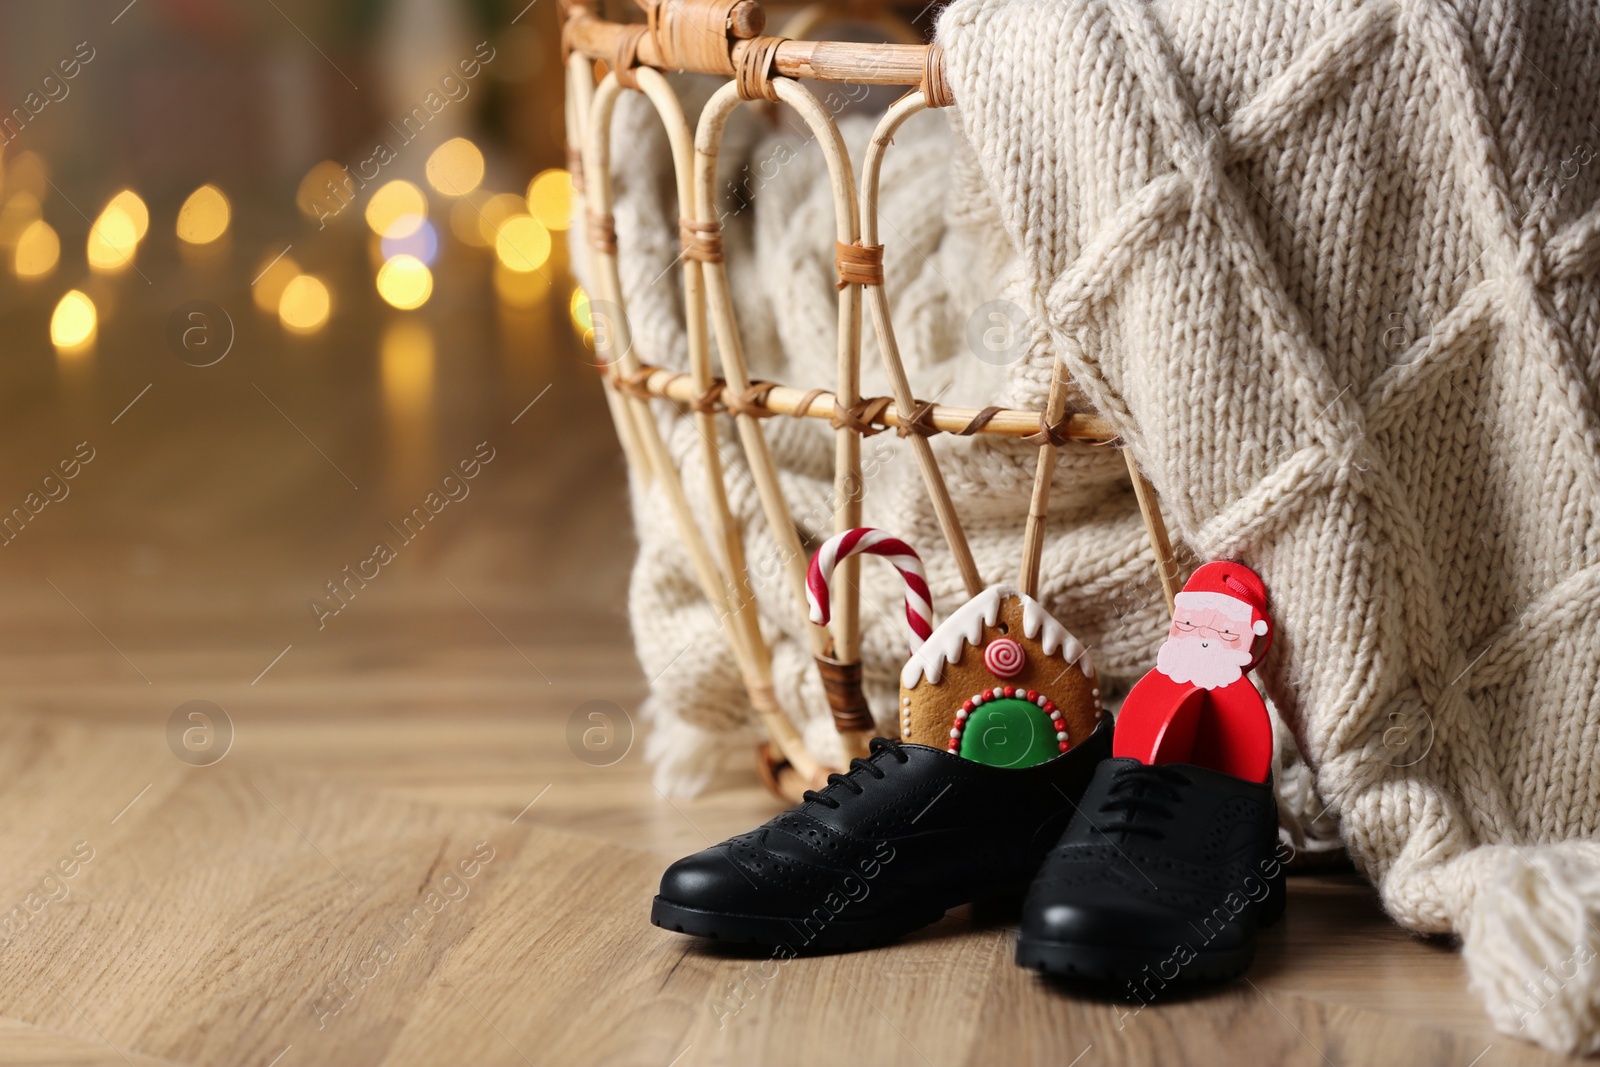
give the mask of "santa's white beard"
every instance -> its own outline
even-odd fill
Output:
[[[1159,648],[1156,669],[1177,683],[1192,683],[1206,689],[1213,689],[1228,685],[1240,679],[1251,658],[1249,649],[1234,650],[1216,643],[1207,649],[1199,639],[1189,638],[1179,639],[1169,638]]]

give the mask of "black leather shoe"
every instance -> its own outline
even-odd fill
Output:
[[[991,767],[925,746],[873,739],[870,758],[853,760],[850,773],[830,775],[828,786],[759,828],[678,861],[665,871],[651,914],[653,924],[682,933],[789,950],[787,954],[855,949],[884,943],[937,921],[952,907],[993,896],[1021,897],[1043,858],[1061,834],[1096,766],[1110,754],[1112,727],[1109,720],[1079,747],[1025,770]]]
[[[1257,929],[1274,923],[1284,912],[1284,866],[1290,852],[1279,848],[1276,805],[1271,782],[1255,783],[1185,763],[1153,766],[1118,757],[1101,763],[1061,841],[1046,859],[1025,900],[1016,963],[1055,976],[1121,984],[1146,1002],[1167,985],[1226,980],[1242,974],[1253,960]]]

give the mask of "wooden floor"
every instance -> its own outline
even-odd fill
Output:
[[[768,817],[773,804],[745,777],[700,800],[669,802],[650,787],[637,720],[626,757],[606,768],[582,763],[568,746],[568,720],[586,700],[634,709],[645,687],[629,648],[624,601],[631,547],[622,472],[593,377],[569,348],[561,306],[511,319],[483,304],[484,278],[446,270],[426,317],[436,341],[430,388],[408,391],[380,356],[389,318],[353,307],[319,339],[291,343],[239,305],[239,349],[215,368],[190,368],[161,347],[162,300],[132,301],[104,326],[96,354],[68,365],[26,339],[0,369],[0,509],[18,501],[83,440],[96,457],[0,554],[6,611],[0,631],[0,880],[0,1064],[256,1065],[473,1064],[1118,1064],[1522,1064],[1553,1060],[1488,1028],[1450,948],[1410,939],[1384,920],[1371,892],[1348,877],[1293,881],[1288,922],[1268,934],[1249,980],[1201,997],[1137,1009],[1048,986],[1012,966],[1010,918],[959,911],[905,943],[876,952],[776,964],[670,935],[647,924],[648,900],[667,861]],[[482,441],[495,454],[455,501],[320,625],[308,603],[357,561]],[[41,337],[39,312],[18,309],[0,324],[12,337]],[[191,700],[217,705],[209,721],[173,714]]]

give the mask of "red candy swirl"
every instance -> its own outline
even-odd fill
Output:
[[[988,643],[984,651],[984,663],[989,672],[998,678],[1013,678],[1022,671],[1026,662],[1026,654],[1021,645],[1013,639],[1006,637],[1000,637]]]

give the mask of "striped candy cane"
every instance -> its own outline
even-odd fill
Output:
[[[823,543],[811,560],[807,578],[807,595],[810,621],[819,625],[826,624],[830,617],[830,581],[832,573],[839,560],[860,554],[882,556],[898,570],[906,585],[905,614],[913,634],[912,649],[917,650],[932,633],[932,614],[931,597],[920,558],[906,543],[880,530],[869,528],[855,528],[833,536]]]

